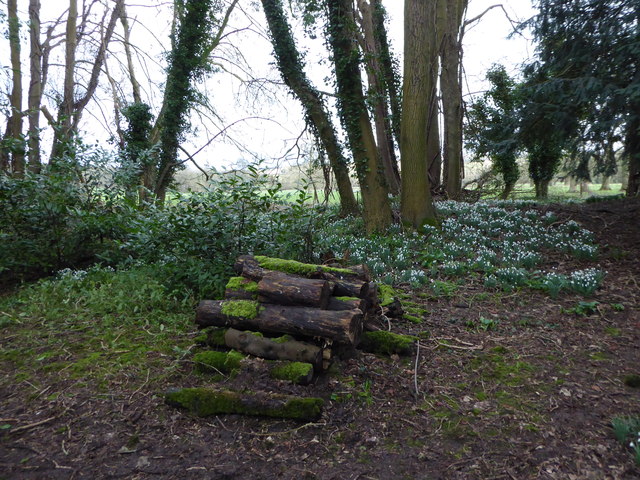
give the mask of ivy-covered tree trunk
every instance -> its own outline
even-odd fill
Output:
[[[561,151],[556,147],[550,144],[541,143],[534,146],[529,149],[529,174],[535,185],[536,198],[540,199],[544,199],[548,197],[548,187],[559,166],[561,158]]]
[[[374,35],[379,47],[380,62],[385,86],[389,99],[389,105],[391,113],[389,121],[396,144],[400,145],[401,113],[401,106],[400,83],[396,69],[396,65],[392,56],[385,25],[385,20],[386,12],[381,0],[371,0],[371,7]]]
[[[316,136],[326,153],[332,170],[335,177],[341,204],[341,214],[346,215],[358,213],[358,207],[349,176],[347,161],[343,154],[333,124],[318,91],[311,84],[304,72],[304,66],[301,56],[297,50],[290,26],[284,12],[281,0],[261,0],[268,24],[275,55],[279,70],[286,85],[291,89],[302,104],[308,122],[313,129]]]
[[[368,2],[364,0],[358,0],[357,4],[361,15],[360,19],[363,35],[362,42],[365,55],[366,69],[369,86],[369,102],[373,107],[373,111],[377,143],[390,192],[396,196],[400,191],[400,176],[394,151],[392,131],[388,130],[390,126],[387,102],[387,92],[385,86],[382,64],[381,47],[376,37],[372,9]]]
[[[384,175],[384,169],[380,160],[364,98],[357,45],[355,38],[355,24],[353,8],[351,0],[327,0],[328,22],[328,38],[332,50],[339,97],[338,106],[342,122],[347,134],[354,161],[363,199],[365,224],[368,232],[381,231],[391,224],[391,210],[388,197],[389,191]]]
[[[158,203],[163,203],[169,186],[179,165],[177,158],[179,145],[183,135],[188,126],[187,116],[194,99],[191,81],[202,69],[204,60],[202,56],[203,47],[206,43],[209,29],[213,6],[211,0],[183,0],[175,3],[179,13],[177,24],[177,31],[170,56],[165,91],[165,108],[163,112],[162,125],[160,132],[160,151],[157,177],[154,194]]]
[[[427,128],[433,110],[429,108],[437,77],[437,59],[438,51],[435,40],[436,2],[425,2],[421,0],[405,0],[404,69],[401,145],[402,191],[401,197],[403,221],[418,228],[425,224],[435,224],[437,220],[431,196],[428,175],[429,162]]]

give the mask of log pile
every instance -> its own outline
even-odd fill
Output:
[[[327,267],[265,257],[240,256],[233,267],[239,276],[229,279],[223,300],[202,300],[196,310],[196,322],[200,328],[215,327],[231,329],[224,334],[224,345],[264,358],[284,360],[308,356],[316,357],[318,349],[322,350],[321,355],[325,368],[328,358],[327,347],[334,344],[354,347],[358,345],[366,316],[378,308],[377,290],[365,266],[345,268]],[[265,336],[289,335],[298,339],[276,348],[268,338],[245,335],[242,342],[238,342],[238,331],[259,332]]]
[[[318,374],[327,368],[336,352],[351,351],[361,343],[366,351],[382,351],[387,354],[408,352],[415,339],[407,337],[404,341],[386,337],[387,332],[375,332],[383,336],[385,348],[376,350],[370,345],[378,339],[363,333],[366,322],[373,322],[381,311],[376,284],[372,282],[367,268],[363,265],[348,268],[328,267],[266,257],[244,255],[238,258],[234,266],[237,276],[230,279],[226,287],[224,300],[202,300],[197,308],[195,321],[199,328],[206,329],[199,343],[215,349],[195,355],[194,362],[198,371],[230,375],[241,371],[251,371],[247,362],[256,362],[274,378],[285,380],[297,385],[306,385]],[[222,413],[243,413],[310,420],[320,416],[322,400],[315,398],[287,398],[262,394],[237,393],[206,388],[170,391],[165,398],[168,404],[188,409],[201,416]]]

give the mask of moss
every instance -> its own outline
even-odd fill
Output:
[[[225,339],[225,335],[228,330],[224,328],[210,327],[203,331],[201,335],[197,336],[194,340],[195,343],[211,347],[222,347],[226,346]]]
[[[288,335],[284,335],[279,337],[273,338],[271,340],[276,343],[285,343],[294,340],[294,339],[292,336]]]
[[[248,300],[230,300],[222,303],[221,313],[224,315],[235,317],[240,317],[250,319],[257,317],[260,307],[259,302]]]
[[[528,373],[532,372],[534,368],[531,364],[521,361],[509,362],[504,357],[503,353],[496,352],[503,352],[502,347],[496,347],[492,353],[480,354],[469,363],[471,370],[482,377],[482,379],[492,379],[504,385],[515,386],[521,386],[527,383]]]
[[[305,420],[314,420],[320,417],[323,404],[323,400],[319,398],[308,398],[286,397],[273,394],[268,397],[274,401],[263,404],[249,397],[242,397],[239,393],[228,391],[215,391],[203,388],[187,388],[169,391],[165,395],[166,404],[186,409],[199,416],[209,416],[221,414],[241,414]]]
[[[381,306],[387,306],[391,304],[397,296],[397,292],[391,286],[384,284],[378,284],[378,294]]]
[[[423,322],[423,319],[414,315],[406,314],[404,314],[403,317],[404,319],[409,321],[413,323],[419,324]]]
[[[640,375],[636,374],[629,374],[624,377],[624,384],[629,387],[634,388],[640,388]]]
[[[258,283],[250,280],[243,277],[231,277],[228,282],[225,288],[232,290],[244,290],[248,292],[257,292],[258,288]]]
[[[193,360],[195,363],[198,371],[208,373],[217,373],[230,374],[240,369],[240,363],[243,358],[246,358],[241,353],[234,351],[227,352],[207,351],[194,354]]]
[[[270,270],[280,271],[281,272],[306,276],[320,271],[324,272],[340,274],[353,275],[352,270],[341,268],[336,268],[298,262],[293,260],[289,260],[274,258],[263,256],[255,256],[256,259],[261,267]]]
[[[275,367],[270,370],[270,376],[275,379],[283,380],[298,384],[308,384],[313,375],[313,367],[311,364],[302,362],[288,362],[283,364],[282,364]]]
[[[357,297],[341,296],[343,297],[334,297],[338,300],[343,301],[358,301],[361,299]]]
[[[360,347],[364,350],[373,353],[386,354],[407,354],[411,353],[414,344],[418,337],[397,334],[385,331],[376,331],[374,332],[366,332],[362,334]]]

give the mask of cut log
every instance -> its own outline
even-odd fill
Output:
[[[257,299],[258,284],[253,280],[243,277],[231,277],[229,280],[225,288],[225,299],[244,300],[253,300]]]
[[[413,336],[396,334],[394,332],[382,331],[366,332],[362,335],[362,341],[359,348],[367,352],[390,355],[392,354],[407,355],[411,353],[418,338]]]
[[[287,260],[262,256],[241,255],[236,261],[234,265],[234,269],[237,274],[256,280],[260,279],[265,275],[267,271],[277,271],[307,278],[324,279],[330,280],[327,276],[348,281],[357,280],[366,282],[370,281],[370,274],[366,265],[358,265],[351,267],[334,267],[312,264],[303,263],[292,260]]]
[[[363,314],[361,310],[357,309],[345,311],[332,311],[316,309],[308,307],[300,307],[269,305],[261,305],[255,302],[241,300],[237,301],[222,301],[202,300],[197,308],[196,313],[196,323],[202,327],[212,326],[229,327],[246,330],[256,330],[275,333],[287,333],[292,335],[308,337],[320,337],[342,343],[357,345],[362,330]]]
[[[242,276],[253,280],[258,281],[265,275],[266,271],[260,266],[258,262],[253,256],[249,255],[241,255],[236,261],[234,265],[234,270],[237,274]]]
[[[226,390],[217,390],[202,388],[185,388],[168,391],[165,395],[165,401],[168,405],[186,409],[196,415],[204,417],[222,414],[239,414],[293,419],[304,421],[314,421],[320,418],[324,401],[319,398],[308,398],[282,395],[271,393],[243,393]]]
[[[318,279],[319,280],[296,277],[280,272],[268,272],[260,281],[257,285],[257,293],[266,299],[267,302],[285,305],[291,305],[315,307],[325,309],[327,306],[332,290],[329,283],[326,280]]]
[[[227,346],[236,350],[262,358],[270,360],[285,360],[312,364],[317,371],[321,370],[323,365],[323,352],[321,348],[306,342],[302,342],[291,339],[271,339],[259,336],[252,332],[244,332],[231,328],[225,332],[224,339]]]
[[[369,283],[358,280],[342,280],[332,275],[326,279],[335,282],[334,293],[335,296],[339,296],[354,297],[366,299],[369,293]]]
[[[285,381],[301,385],[309,385],[312,381],[314,377],[314,367],[310,363],[298,362],[285,362],[277,361],[268,363],[270,377],[276,379]]]
[[[329,302],[327,308],[329,310],[338,311],[359,309],[363,311],[366,309],[366,301],[362,299],[355,297],[330,297]]]

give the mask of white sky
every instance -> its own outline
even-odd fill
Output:
[[[262,117],[270,120],[249,119],[236,124],[228,130],[229,136],[263,158],[279,158],[289,149],[304,127],[300,106],[284,89],[268,88],[277,91],[276,100],[270,100],[266,94],[247,98],[247,89],[230,75],[217,72],[203,86],[212,104],[223,120],[206,129],[194,121],[195,131],[185,146],[191,153],[196,151],[218,133],[222,125],[238,121],[246,117]],[[506,40],[513,28],[501,8],[493,8],[464,37],[464,66],[466,83],[463,87],[464,94],[482,91],[485,72],[494,62],[502,63],[512,72],[533,53],[530,43],[520,36]],[[146,81],[144,73],[155,81],[162,78],[162,44],[168,45],[170,1],[156,0],[137,0],[137,7],[128,7],[129,16],[138,18],[139,22],[133,23],[132,43],[140,48],[138,55],[140,62],[137,73],[147,102],[158,108],[162,99],[161,88]],[[274,70],[271,45],[266,39],[255,33],[247,31],[228,38],[250,64],[255,76],[280,81],[279,74]],[[231,168],[238,159],[251,157],[221,135],[196,156],[199,163],[221,169]],[[320,90],[331,91],[332,87],[324,81],[331,75],[322,38],[307,41],[298,35],[301,44],[307,47],[306,59],[309,76]],[[111,119],[111,93],[108,88],[98,92],[98,99],[104,100],[105,108],[99,109],[96,101],[85,117],[84,130],[90,132],[89,137],[106,140],[109,134],[101,124],[114,125]],[[403,4],[402,0],[385,0],[385,5],[389,14],[389,34],[393,50],[400,57],[402,52]],[[503,0],[502,4],[512,20],[517,22],[530,17],[534,13],[529,0]],[[64,12],[67,1],[43,1],[42,20],[56,18]],[[467,18],[473,18],[495,3],[491,0],[470,0]],[[118,70],[122,55],[115,52],[109,63],[111,74],[120,77],[123,91],[129,92],[128,83]],[[25,104],[28,85],[28,46],[25,42],[22,53]],[[8,49],[3,46],[0,50],[0,66],[4,78],[8,78]],[[256,23],[264,28],[265,22],[263,13],[241,3]],[[250,23],[243,15],[237,15],[230,26],[234,28],[250,27]],[[52,68],[51,84],[57,88],[61,87],[61,76]],[[223,61],[227,68],[243,77],[247,75],[227,61]],[[18,0],[19,9],[26,20],[27,0]],[[58,48],[57,55],[51,58],[55,62],[63,63],[63,48]],[[288,154],[291,159],[297,156],[299,150],[295,149]],[[22,33],[26,37],[26,21]]]

